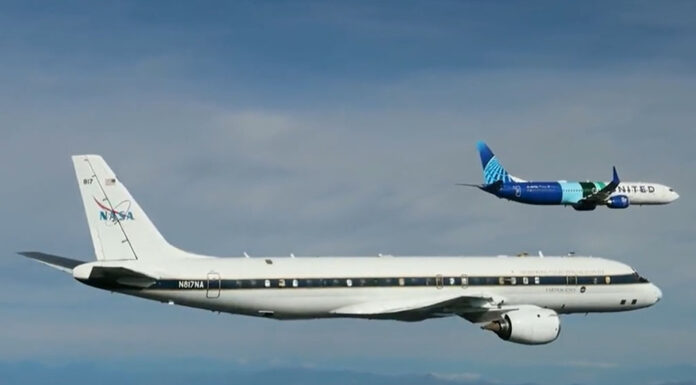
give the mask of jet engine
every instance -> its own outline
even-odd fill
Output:
[[[629,199],[627,196],[623,195],[617,195],[609,198],[606,204],[608,208],[617,209],[623,209],[629,207],[630,203]]]
[[[493,331],[503,340],[528,345],[536,345],[549,343],[557,339],[560,333],[561,326],[559,317],[557,313],[550,309],[532,307],[512,311],[505,313],[501,319],[495,320],[483,326],[482,329]]]

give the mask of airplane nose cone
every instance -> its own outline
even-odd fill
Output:
[[[677,200],[679,198],[679,194],[675,192],[673,192],[673,200]]]
[[[662,292],[656,285],[652,284],[650,285],[652,286],[651,288],[653,292],[654,298],[655,298],[653,303],[656,303],[660,301],[662,297]]]

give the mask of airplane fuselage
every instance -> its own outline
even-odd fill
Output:
[[[541,205],[575,205],[583,199],[604,188],[609,183],[600,181],[593,182],[543,181],[530,181],[528,182],[510,182],[502,183],[498,189],[486,190],[496,196],[522,203]],[[657,205],[670,203],[678,198],[678,194],[671,188],[662,184],[638,182],[621,182],[610,197],[626,197],[625,205]]]
[[[621,263],[600,258],[582,257],[305,257],[296,258],[282,257],[278,258],[197,258],[168,264],[165,269],[161,264],[153,265],[138,261],[100,261],[83,264],[74,269],[73,274],[76,279],[86,284],[108,290],[169,303],[222,312],[283,319],[298,319],[344,317],[391,319],[410,321],[453,315],[456,311],[437,314],[425,312],[421,315],[395,313],[374,315],[360,306],[365,303],[394,303],[421,297],[430,301],[439,296],[449,298],[454,295],[490,298],[491,303],[509,307],[533,305],[554,310],[559,313],[626,311],[654,305],[661,297],[659,289],[640,276],[630,267]],[[95,278],[93,268],[117,266],[140,272],[156,278],[141,285],[126,278]],[[486,314],[471,314],[471,320],[478,322],[486,321]]]

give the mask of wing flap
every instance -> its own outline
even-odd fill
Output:
[[[490,305],[494,302],[493,298],[482,296],[469,296],[458,293],[453,295],[443,296],[432,296],[416,298],[371,301],[340,307],[330,312],[333,314],[343,316],[370,318],[387,318],[405,320],[418,320],[452,315],[474,311],[485,312]]]

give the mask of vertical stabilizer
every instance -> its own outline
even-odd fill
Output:
[[[484,185],[489,185],[499,181],[506,183],[514,180],[512,176],[506,171],[491,150],[483,141],[477,142],[477,147],[481,160],[483,171]]]
[[[166,242],[166,241],[100,155],[77,155],[72,157],[80,190],[95,251],[96,259],[101,260],[113,260],[154,259],[183,253]]]

